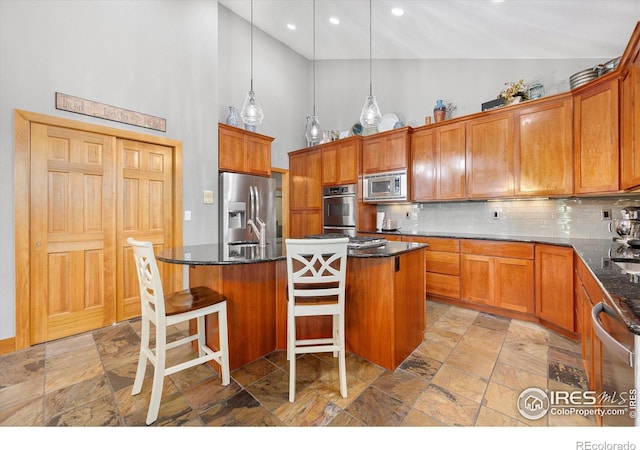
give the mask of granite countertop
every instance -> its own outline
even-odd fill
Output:
[[[400,235],[404,237],[437,237],[457,239],[471,239],[518,242],[524,242],[567,246],[572,247],[599,283],[608,297],[609,304],[614,307],[631,332],[640,335],[640,274],[630,274],[626,272],[615,263],[611,258],[635,260],[640,261],[640,249],[633,249],[616,242],[612,239],[561,238],[557,237],[502,235],[497,235],[462,233],[449,233],[422,231],[402,232],[375,232],[366,231],[367,234]]]
[[[217,243],[193,245],[166,249],[156,253],[156,258],[160,261],[168,263],[190,265],[228,265],[267,262],[281,260],[286,258],[286,252],[283,244],[274,242],[262,247],[257,245],[245,246],[230,246]],[[379,247],[359,248],[348,248],[348,257],[367,258],[380,258],[396,256],[421,248],[427,247],[427,245],[418,243],[390,241]]]

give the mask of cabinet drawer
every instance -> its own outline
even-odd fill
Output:
[[[467,254],[471,254],[491,256],[527,259],[534,259],[534,244],[524,243],[508,242],[473,240],[462,240],[460,244],[461,252]]]
[[[433,251],[448,252],[458,253],[460,250],[460,241],[456,239],[441,238],[423,237],[403,236],[403,241],[412,242],[425,243],[429,245],[427,252]]]
[[[426,271],[429,272],[445,274],[458,276],[460,273],[460,262],[458,253],[453,253],[434,251],[425,251],[426,259]]]
[[[456,276],[426,272],[426,288],[427,294],[437,295],[456,299],[460,299],[460,278]]]

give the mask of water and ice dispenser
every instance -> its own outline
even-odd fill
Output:
[[[228,225],[228,229],[241,229],[246,228],[246,203],[242,202],[229,202],[228,215],[227,221]]]

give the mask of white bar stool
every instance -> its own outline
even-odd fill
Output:
[[[152,243],[128,238],[127,241],[132,247],[140,289],[142,326],[140,352],[136,375],[131,395],[137,395],[141,390],[145,375],[147,359],[154,365],[154,371],[151,397],[146,420],[147,426],[157,420],[164,382],[164,377],[194,366],[213,360],[221,365],[222,385],[228,385],[230,381],[228,346],[226,297],[204,286],[195,287],[179,291],[165,297]],[[198,357],[166,368],[166,354],[167,350],[189,343],[198,340]],[[167,327],[196,318],[197,326],[197,333],[171,342],[167,342]],[[220,349],[215,351],[208,347],[205,340],[205,316],[218,313],[219,343]],[[150,347],[150,323],[155,324],[156,338],[155,350]]]
[[[288,280],[287,357],[290,362],[289,401],[293,402],[295,398],[296,372],[296,355],[305,353],[332,352],[338,359],[341,397],[347,398],[345,351],[345,322],[344,318],[345,308],[345,293],[348,237],[327,239],[285,239],[286,249]],[[324,338],[297,340],[295,317],[329,315],[333,316],[332,336]]]

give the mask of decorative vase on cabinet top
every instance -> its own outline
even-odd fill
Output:
[[[225,124],[232,126],[237,127],[239,126],[240,118],[239,111],[233,106],[229,106],[228,109],[228,113]]]
[[[437,100],[437,102],[434,108],[434,121],[437,123],[445,120],[446,110],[446,108],[444,104],[443,105],[443,100]]]

